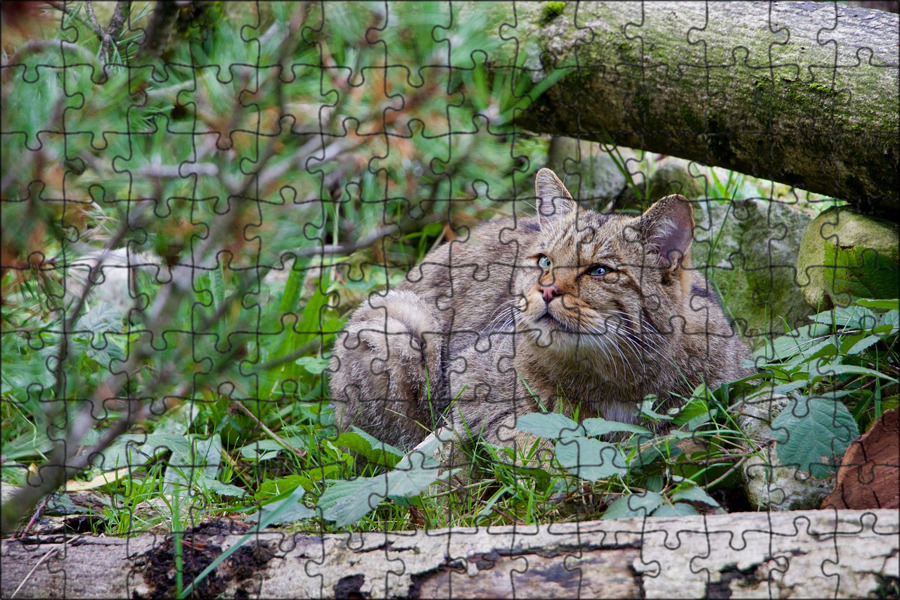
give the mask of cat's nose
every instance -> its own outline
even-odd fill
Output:
[[[556,297],[561,296],[559,289],[557,285],[554,284],[549,286],[541,286],[543,298],[546,304],[548,304]]]

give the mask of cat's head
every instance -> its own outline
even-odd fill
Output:
[[[536,188],[539,230],[525,250],[516,283],[520,294],[518,326],[534,344],[565,354],[584,354],[590,347],[617,361],[661,353],[664,340],[658,339],[662,335],[680,332],[677,321],[690,297],[690,252],[694,223],[692,209],[686,198],[675,194],[662,198],[640,216],[606,215],[579,207],[558,177],[550,169],[541,169],[536,176]]]

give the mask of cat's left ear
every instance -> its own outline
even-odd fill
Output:
[[[694,225],[693,211],[689,201],[682,195],[670,195],[659,200],[644,213],[640,219],[640,232],[647,252],[657,253],[663,266],[672,270],[677,269],[688,252],[692,241]]]
[[[576,210],[577,206],[571,195],[563,183],[551,169],[543,168],[538,171],[535,181],[535,188],[537,199],[537,212],[540,217],[540,223],[542,227],[546,225],[553,220]]]

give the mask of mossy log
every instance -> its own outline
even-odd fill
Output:
[[[549,525],[314,536],[265,530],[221,563],[196,591],[198,597],[261,597],[267,598],[372,597],[466,597],[678,598],[707,597],[886,597],[896,593],[900,547],[898,515],[895,510],[743,513],[672,518],[626,519]],[[131,540],[86,536],[58,539],[2,540],[2,598],[18,597],[117,598],[173,597],[172,537],[145,534]],[[240,538],[229,521],[221,520],[185,533],[182,542],[185,583]]]
[[[507,52],[525,53],[535,80],[559,66],[571,71],[530,107],[516,115],[517,124],[528,130],[623,145],[718,166],[849,201],[863,212],[893,213],[894,220],[900,205],[900,143],[898,87],[898,15],[822,2],[653,2],[539,3],[495,4],[492,27],[509,43]]]

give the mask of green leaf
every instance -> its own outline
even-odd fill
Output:
[[[605,520],[610,519],[643,517],[647,516],[663,504],[663,498],[660,494],[653,492],[645,492],[641,494],[631,494],[623,497],[611,503],[601,518]]]
[[[818,367],[817,374],[824,376],[830,376],[846,374],[862,374],[880,378],[896,383],[898,380],[876,370],[870,368],[853,365],[822,364]]]
[[[655,421],[664,420],[669,421],[673,420],[673,416],[665,415],[656,412],[653,407],[658,400],[656,396],[651,394],[644,398],[640,407],[640,415]]]
[[[698,515],[700,513],[696,508],[689,504],[683,503],[677,503],[675,504],[666,504],[661,506],[652,513],[652,517],[674,517]]]
[[[865,336],[861,334],[859,335],[849,336],[842,340],[841,345],[841,352],[847,355],[854,355],[859,353],[882,340],[882,336],[878,335],[871,335]]]
[[[832,268],[824,268],[824,273],[826,290],[837,303],[846,303],[848,299],[840,297],[847,295],[857,298],[876,299],[896,299],[900,290],[900,282],[897,264],[888,257],[869,248],[861,247],[844,248],[837,245],[825,244],[824,264]]]
[[[319,375],[327,369],[330,363],[329,359],[312,356],[307,356],[296,359],[295,364],[300,366],[309,373],[313,375]]]
[[[858,305],[870,308],[900,310],[900,300],[896,299],[877,299],[859,298],[854,301]]]
[[[682,426],[686,425],[689,431],[694,431],[701,425],[711,420],[713,415],[709,408],[708,400],[695,396],[690,399],[688,403],[684,405],[678,414],[674,417],[673,422],[675,425]]]
[[[239,498],[245,496],[247,492],[243,489],[235,485],[224,483],[215,479],[204,478],[202,482],[207,489],[221,496],[227,496]]]
[[[714,507],[720,507],[719,503],[714,499],[702,488],[695,484],[690,484],[684,485],[674,492],[671,496],[671,500],[679,500],[691,502],[696,502],[708,505]]]
[[[326,490],[320,498],[318,506],[322,509],[323,518],[333,521],[340,527],[356,523],[388,497],[408,497],[418,495],[436,481],[450,474],[450,472],[441,472],[439,462],[431,455],[440,441],[435,437],[431,442],[404,456],[397,464],[393,470],[381,475],[366,478],[361,477],[351,481],[337,481]]]
[[[335,440],[334,444],[357,453],[373,463],[390,467],[394,467],[403,456],[403,452],[392,446],[383,443],[359,430],[343,433]]]
[[[830,476],[836,468],[836,461],[841,457],[848,446],[859,434],[857,423],[845,405],[841,402],[819,397],[793,398],[777,417],[772,421],[771,428],[777,444],[776,449],[779,460],[786,466],[796,466],[802,471],[820,479]]]
[[[617,447],[609,443],[586,437],[574,437],[561,440],[556,445],[556,457],[560,465],[580,478],[593,482],[602,479],[625,474],[627,470],[626,462]]]
[[[273,440],[259,440],[243,446],[240,450],[241,455],[249,460],[262,461],[273,458],[282,452],[288,450],[280,442]],[[292,436],[281,439],[292,448],[305,448],[309,442],[308,436]]]
[[[559,413],[531,413],[517,418],[516,429],[527,432],[546,439],[559,439],[581,435],[585,435],[585,429],[573,420]]]
[[[360,478],[349,481],[337,481],[325,490],[319,500],[318,505],[322,510],[323,519],[334,521],[340,528],[357,522],[374,509],[387,497],[385,475],[373,478]]]
[[[315,487],[308,477],[301,475],[289,475],[285,477],[273,480],[264,480],[253,497],[257,500],[267,500],[276,499],[289,494],[299,486],[308,491]]]
[[[590,418],[584,420],[582,424],[585,431],[585,435],[592,437],[605,435],[610,433],[623,432],[629,432],[641,434],[650,434],[650,430],[644,427],[637,425],[617,422],[599,418]]]

